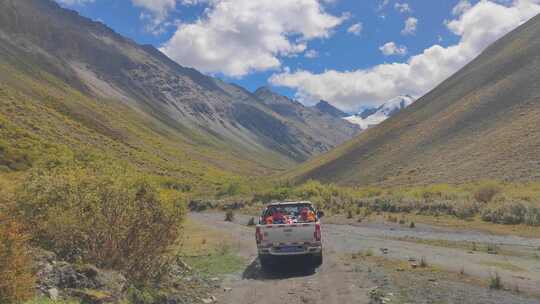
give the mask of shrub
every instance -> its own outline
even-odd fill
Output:
[[[496,272],[490,276],[488,284],[490,289],[495,289],[497,290],[502,289],[503,285],[502,286],[502,281],[498,273]]]
[[[69,168],[58,168],[46,171],[36,170],[32,172],[27,180],[18,191],[17,199],[20,216],[27,224],[36,243],[45,248],[55,252],[61,257],[68,260],[82,260],[101,267],[122,271],[131,278],[141,281],[151,278],[159,268],[158,264],[169,248],[178,238],[180,231],[180,225],[185,213],[183,199],[173,191],[159,193],[156,187],[140,176],[113,168],[108,171],[86,168],[73,167]]]
[[[491,202],[496,195],[501,191],[501,187],[498,184],[494,183],[486,183],[479,186],[474,193],[474,197],[478,202],[487,203]]]
[[[0,214],[0,303],[20,303],[31,298],[33,294],[34,283],[34,279],[31,267],[31,259],[28,253],[27,242],[27,238],[21,231],[20,225]]]
[[[490,207],[483,210],[481,214],[482,220],[495,223],[504,224],[517,224],[526,223],[529,225],[540,225],[540,213],[538,209],[531,206],[527,202],[511,201],[500,205]]]

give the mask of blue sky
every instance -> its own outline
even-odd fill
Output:
[[[356,111],[364,107],[377,105],[400,94],[410,94],[418,98],[472,59],[493,41],[540,12],[538,0],[482,0],[478,1],[454,0],[206,0],[57,0],[64,6],[78,11],[81,15],[101,21],[119,33],[143,44],[153,44],[182,65],[194,67],[206,73],[240,85],[250,90],[266,85],[272,85],[275,90],[308,104],[324,99],[347,111]],[[409,31],[404,30],[408,19],[410,24]]]

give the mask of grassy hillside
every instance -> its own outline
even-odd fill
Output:
[[[540,179],[540,85],[540,17],[539,15],[487,48],[478,58],[405,110],[378,126],[363,133],[346,144],[292,171],[288,177],[299,181],[314,179],[346,185],[359,185],[372,184],[395,185],[442,183],[461,183],[485,179],[527,181]]]
[[[238,179],[240,175],[261,175],[272,171],[260,164],[236,157],[232,148],[216,143],[210,138],[186,130],[183,134],[121,104],[90,98],[50,75],[43,72],[39,73],[39,81],[5,64],[0,65],[0,96],[0,172],[24,171],[49,158],[98,156],[139,170],[167,182],[182,184],[189,189],[213,192],[228,181]]]

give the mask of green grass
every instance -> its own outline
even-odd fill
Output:
[[[188,219],[183,227],[183,238],[179,249],[184,261],[196,271],[206,276],[213,276],[236,272],[242,270],[246,265],[246,261],[242,258],[238,256],[235,249],[232,245],[234,241],[230,236],[222,231],[204,226]]]
[[[206,276],[213,276],[234,273],[242,270],[246,264],[245,260],[237,255],[233,250],[228,247],[224,247],[207,255],[188,257],[185,258],[185,262],[192,267],[196,271]]]

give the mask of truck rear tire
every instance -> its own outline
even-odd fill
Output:
[[[266,271],[270,269],[272,264],[272,256],[268,255],[259,255],[259,259],[261,266],[262,269]]]
[[[323,256],[322,251],[321,253],[313,255],[313,265],[316,267],[318,267],[322,265],[323,263]]]

